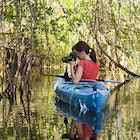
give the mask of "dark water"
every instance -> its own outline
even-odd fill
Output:
[[[54,77],[39,77],[35,79],[32,79],[30,89],[31,93],[29,97],[25,95],[22,101],[20,99],[18,94],[16,101],[12,106],[6,98],[1,100],[0,109],[0,140],[27,140],[31,139],[36,140],[61,140],[62,134],[66,133],[67,129],[64,122],[64,115],[61,113],[55,110],[53,94],[52,86],[55,79]],[[133,79],[122,86],[118,89],[112,92],[109,102],[109,112],[106,120],[102,127],[102,128],[97,138],[99,140],[140,140],[140,79]],[[108,83],[107,82],[107,86],[113,90],[116,84]],[[69,129],[71,118],[68,118],[68,129]]]

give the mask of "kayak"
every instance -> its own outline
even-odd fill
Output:
[[[91,126],[93,130],[94,130],[98,133],[100,132],[107,118],[109,113],[109,109],[108,105],[100,112],[97,113],[97,112],[90,111],[82,112],[80,108],[78,107],[76,107],[60,100],[61,99],[55,98],[54,99],[54,107],[55,111],[59,112],[64,115],[64,116],[69,117],[75,120],[76,121],[83,123],[81,124],[86,124]]]
[[[70,81],[66,81],[62,78],[57,78],[54,83],[53,90],[54,88],[54,95],[59,99],[67,103],[76,107],[80,107],[80,109],[86,112],[86,111],[90,110],[94,112],[100,112],[107,106],[110,94],[110,90],[106,87],[105,83],[100,81],[84,81],[77,83],[79,84],[74,84],[74,83]]]

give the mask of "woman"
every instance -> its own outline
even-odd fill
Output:
[[[87,79],[96,80],[99,70],[99,63],[96,58],[96,55],[95,50],[88,46],[88,44],[83,41],[79,41],[75,46],[73,46],[72,50],[76,55],[79,59],[81,61],[79,61],[76,66],[74,61],[75,60],[69,61],[70,67],[71,72],[72,80],[76,85],[81,79]],[[75,128],[78,134],[78,138],[81,140],[90,140],[90,136],[91,137],[93,136],[93,132],[92,128],[88,125],[79,123],[79,122],[73,120],[72,122],[70,134],[70,137],[74,137],[75,133]]]
[[[90,48],[87,43],[86,43],[83,41],[79,41],[74,47],[73,45],[72,51],[75,52],[76,55],[79,59],[80,60],[76,66],[75,67],[74,60],[69,62],[71,71],[72,81],[76,84],[82,79],[89,79],[96,80],[99,70],[99,63],[96,58],[96,55],[94,49]]]

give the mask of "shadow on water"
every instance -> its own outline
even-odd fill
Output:
[[[36,79],[31,80],[27,78],[22,84],[20,84],[19,89],[15,86],[11,84],[6,84],[2,86],[0,97],[1,101],[0,110],[0,139],[3,140],[15,139],[18,140],[60,140],[62,135],[66,132],[67,133],[70,126],[65,127],[67,126],[64,120],[66,116],[70,122],[72,117],[73,118],[91,125],[93,129],[98,130],[99,134],[97,139],[103,139],[105,138],[109,140],[111,139],[120,140],[129,139],[130,137],[137,140],[140,139],[140,115],[139,108],[140,92],[139,79],[129,79],[115,87],[111,91],[111,95],[109,103],[109,107],[106,111],[101,114],[96,114],[89,112],[85,112],[85,114],[79,110],[59,101],[55,102],[55,107],[54,102],[52,86],[55,78],[51,77],[39,77]]]

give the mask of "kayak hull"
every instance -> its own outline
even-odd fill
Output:
[[[54,90],[55,96],[61,100],[74,106],[79,107],[84,111],[90,110],[95,112],[99,112],[101,111],[107,106],[110,94],[110,92],[107,88],[105,84],[102,82],[95,81],[89,82],[79,82],[78,84],[74,84],[74,83],[70,81],[66,81],[62,78],[59,78],[55,81],[54,86]]]

